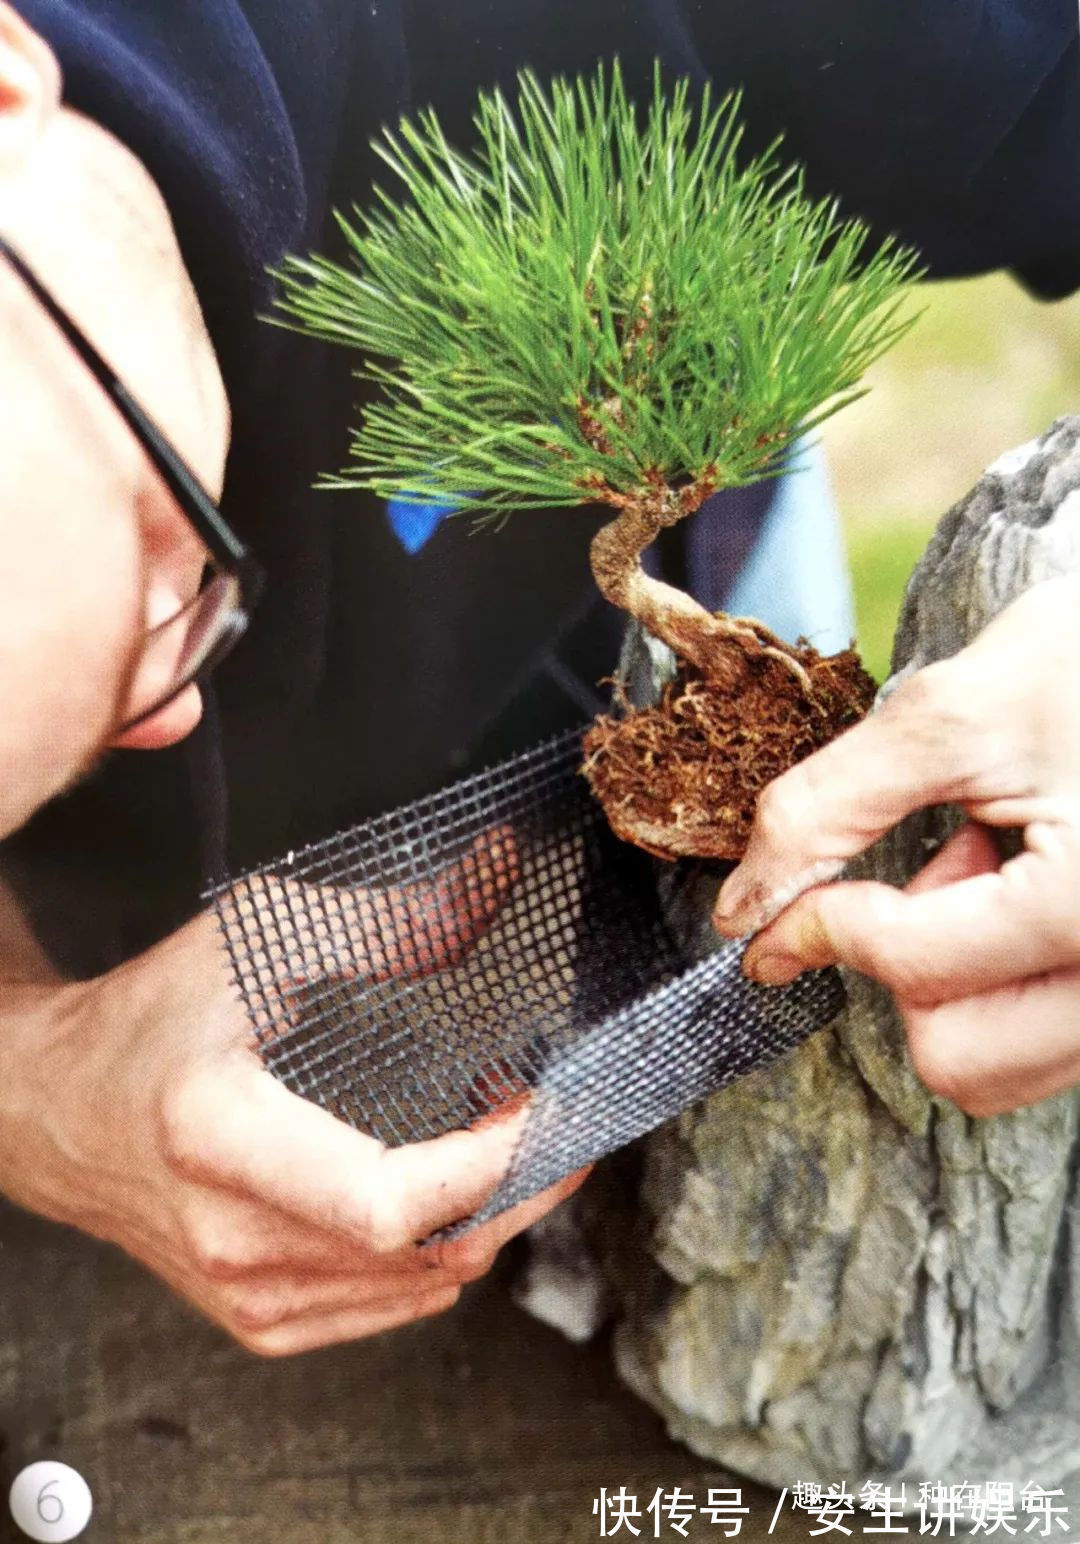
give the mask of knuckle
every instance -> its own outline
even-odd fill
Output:
[[[274,1329],[247,1331],[238,1326],[227,1326],[234,1339],[243,1349],[264,1360],[280,1360],[296,1353],[299,1349],[288,1335],[283,1335],[279,1329]]]
[[[410,1318],[417,1320],[437,1316],[450,1310],[459,1302],[461,1294],[461,1286],[455,1286],[423,1300],[415,1306]]]
[[[225,1284],[241,1280],[247,1272],[248,1267],[234,1257],[223,1243],[211,1238],[194,1243],[191,1249],[192,1260],[197,1270],[208,1280]]]
[[[894,719],[902,716],[905,733],[955,763],[958,757],[966,761],[985,724],[980,707],[984,694],[977,684],[970,682],[967,669],[956,658],[924,667],[904,682],[886,702],[883,713]]]
[[[444,1257],[443,1263],[456,1282],[464,1283],[479,1280],[489,1272],[494,1262],[495,1254],[487,1245],[473,1243],[466,1238],[454,1246]]]
[[[926,665],[912,674],[887,698],[882,711],[886,716],[924,717],[931,721],[950,716],[957,695],[952,689],[954,674],[946,663],[939,662]]]
[[[395,1199],[376,1184],[366,1199],[358,1230],[363,1245],[373,1254],[383,1256],[395,1253],[412,1241],[406,1235],[400,1209]]]
[[[875,973],[896,997],[904,1002],[926,1006],[930,1005],[941,998],[945,991],[945,984],[940,975],[929,968],[926,961],[901,952],[896,952],[882,959]]]
[[[797,766],[767,785],[759,796],[756,808],[757,833],[771,849],[784,850],[799,846],[806,831],[810,813],[804,773]]]
[[[868,916],[866,924],[872,941],[863,947],[863,960],[856,967],[883,983],[901,1003],[924,1005],[935,1000],[939,983],[937,974],[931,969],[926,948],[912,947],[908,941],[894,937],[896,910],[885,902],[870,902],[867,909],[874,915]]]
[[[979,1102],[979,1080],[965,1064],[952,1045],[939,1034],[934,1034],[932,1019],[929,1025],[917,1032],[908,1027],[909,1052],[915,1073],[928,1092],[955,1105],[965,1113],[974,1115],[982,1112],[972,1106]]]
[[[190,1261],[202,1276],[212,1282],[227,1284],[241,1280],[252,1269],[252,1263],[233,1238],[214,1221],[198,1213],[183,1221],[181,1233]]]
[[[190,1108],[190,1099],[185,1088],[170,1089],[162,1098],[159,1110],[159,1127],[162,1152],[167,1165],[176,1175],[185,1176],[197,1169],[199,1161],[196,1134]]]
[[[207,1121],[198,1085],[188,1080],[168,1089],[161,1097],[158,1109],[159,1142],[165,1163],[173,1174],[184,1179],[204,1179],[212,1168],[208,1154],[208,1131],[212,1130]]]
[[[237,1337],[249,1341],[265,1340],[269,1332],[277,1330],[291,1317],[289,1305],[271,1295],[249,1291],[232,1294],[227,1313],[230,1327]]]

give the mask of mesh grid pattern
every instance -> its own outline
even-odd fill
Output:
[[[528,1100],[526,1124],[509,1172],[474,1223],[485,1220],[643,1134],[723,1085],[784,1053],[835,1016],[844,999],[836,972],[813,972],[787,988],[758,988],[742,977],[738,942],[689,967],[661,913],[652,859],[613,838],[580,773],[580,732],[573,732],[442,791],[221,885],[214,893],[226,947],[265,1065],[291,1089],[391,1146],[434,1137]]]

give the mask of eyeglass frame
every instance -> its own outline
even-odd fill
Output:
[[[146,721],[221,662],[244,632],[265,584],[265,572],[251,551],[231,527],[197,475],[66,310],[60,304],[18,251],[0,234],[0,254],[57,327],[119,413],[185,517],[210,554],[210,567],[237,580],[240,600],[231,623],[192,676],[178,681],[165,697],[121,727],[126,730]],[[149,641],[159,629],[155,627],[144,635]],[[169,618],[158,626],[168,627],[176,618]]]

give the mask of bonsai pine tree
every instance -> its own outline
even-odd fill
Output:
[[[658,706],[600,720],[587,738],[586,770],[618,833],[660,853],[737,856],[762,782],[855,720],[869,705],[873,687],[851,652],[824,661],[810,647],[789,648],[758,622],[711,613],[682,591],[645,573],[641,555],[661,531],[694,513],[713,492],[784,473],[796,441],[857,395],[864,368],[907,327],[900,310],[917,261],[889,240],[872,250],[867,228],[807,195],[800,170],[782,165],[776,146],[755,157],[741,156],[737,99],[692,101],[685,80],[666,93],[657,66],[650,103],[634,104],[617,65],[586,80],[556,81],[548,92],[526,71],[513,106],[498,91],[479,96],[474,151],[452,148],[430,110],[386,133],[375,148],[400,185],[341,223],[348,261],[292,257],[279,275],[281,314],[290,324],[358,351],[360,375],[382,388],[351,437],[349,466],[324,484],[446,503],[494,524],[523,508],[602,505],[613,513],[591,541],[591,567],[601,593],[674,651],[680,671]]]

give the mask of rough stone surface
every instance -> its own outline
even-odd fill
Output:
[[[976,1121],[922,1089],[907,1060],[903,1032],[886,992],[852,976],[849,1007],[836,1023],[783,1061],[716,1096],[649,1140],[635,1188],[635,1227],[591,1226],[588,1187],[578,1215],[597,1245],[606,1284],[618,1299],[615,1345],[619,1370],[636,1391],[664,1414],[672,1433],[703,1455],[771,1484],[1000,1480],[1076,1489],[1080,1476],[1080,1241],[1076,1224],[1079,1095],[1071,1092],[1012,1115]],[[1017,594],[1043,578],[1080,567],[1080,418],[1058,421],[1041,440],[1003,457],[942,521],[909,586],[896,640],[892,681],[963,646]],[[900,883],[920,867],[954,821],[940,809],[910,819],[863,861],[874,876]],[[672,877],[672,906],[700,950],[713,946],[707,916],[716,876]],[[639,653],[628,661],[643,692],[664,665]]]

